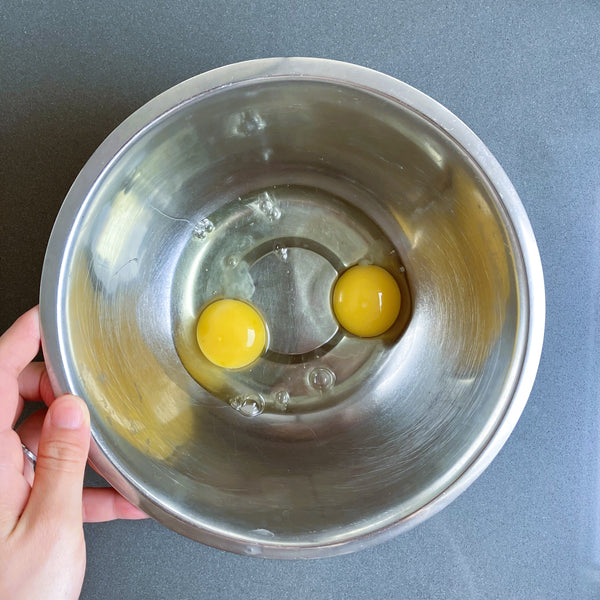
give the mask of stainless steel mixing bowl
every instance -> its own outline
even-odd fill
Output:
[[[325,59],[263,59],[229,66],[194,77],[151,100],[116,129],[92,156],[69,191],[49,241],[42,277],[41,306],[44,351],[55,393],[72,392],[86,399],[92,415],[91,461],[114,487],[149,514],[180,533],[216,547],[248,555],[284,558],[321,557],[358,549],[408,528],[440,510],[475,480],[500,449],[516,423],[532,387],[541,352],[545,309],[542,269],[532,229],[514,188],[484,144],[458,119],[433,100],[400,81],[364,68]],[[269,350],[255,365],[242,371],[220,370],[203,359],[194,340],[195,323],[203,304],[222,296],[248,299],[262,311],[270,331]],[[403,310],[395,326],[381,338],[362,339],[347,335],[337,325],[330,308],[331,287],[341,270],[362,261],[380,264],[393,272],[403,292]]]

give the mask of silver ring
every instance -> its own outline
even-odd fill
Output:
[[[21,444],[22,448],[24,456],[25,456],[31,465],[34,472],[35,472],[37,461],[37,456],[31,451],[22,443]]]

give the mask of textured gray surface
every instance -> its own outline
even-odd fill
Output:
[[[144,3],[61,1],[44,5],[39,2],[4,0],[0,20],[0,330],[36,301],[44,250],[53,220],[72,179],[98,144],[126,116],[157,93],[198,72],[242,59],[282,55],[307,55],[341,59],[372,67],[401,79],[431,95],[458,115],[481,137],[502,164],[520,194],[536,232],[545,270],[548,308],[546,342],[537,382],[522,418],[502,452],[481,478],[449,508],[418,528],[386,544],[349,556],[315,562],[269,562],[229,555],[188,541],[152,522],[99,524],[87,527],[88,567],[83,599],[128,598],[337,598],[551,599],[600,597],[600,584],[583,589],[599,573],[593,567],[600,564],[599,475],[600,395],[599,358],[600,236],[600,5],[596,2],[397,2],[365,3],[332,1],[324,4],[307,0],[294,6],[270,1]]]

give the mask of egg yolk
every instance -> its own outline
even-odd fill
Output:
[[[347,270],[340,276],[335,285],[332,298],[332,304],[334,313],[341,326],[350,333],[360,337],[374,337],[382,334],[390,328],[396,320],[399,314],[401,303],[401,295],[397,282],[389,272],[381,267],[373,265],[357,265]]]
[[[240,369],[248,366],[260,356],[266,347],[267,337],[267,332],[265,324],[259,312],[249,304],[243,301],[232,299],[222,299],[211,303],[200,314],[197,326],[197,339],[200,349],[206,358],[217,366],[228,369]]]

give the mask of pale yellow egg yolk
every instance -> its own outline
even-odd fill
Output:
[[[357,265],[347,270],[340,276],[335,285],[332,298],[333,311],[340,325],[351,334],[361,337],[374,337],[382,334],[392,326],[398,317],[401,304],[401,294],[397,283],[393,276],[384,268],[374,265]]]
[[[265,324],[259,312],[251,305],[243,301],[232,299],[222,299],[211,303],[200,314],[197,326],[197,339],[200,349],[206,358],[217,366],[228,369],[240,369],[248,366],[260,356],[266,347],[267,339],[267,332]]]

